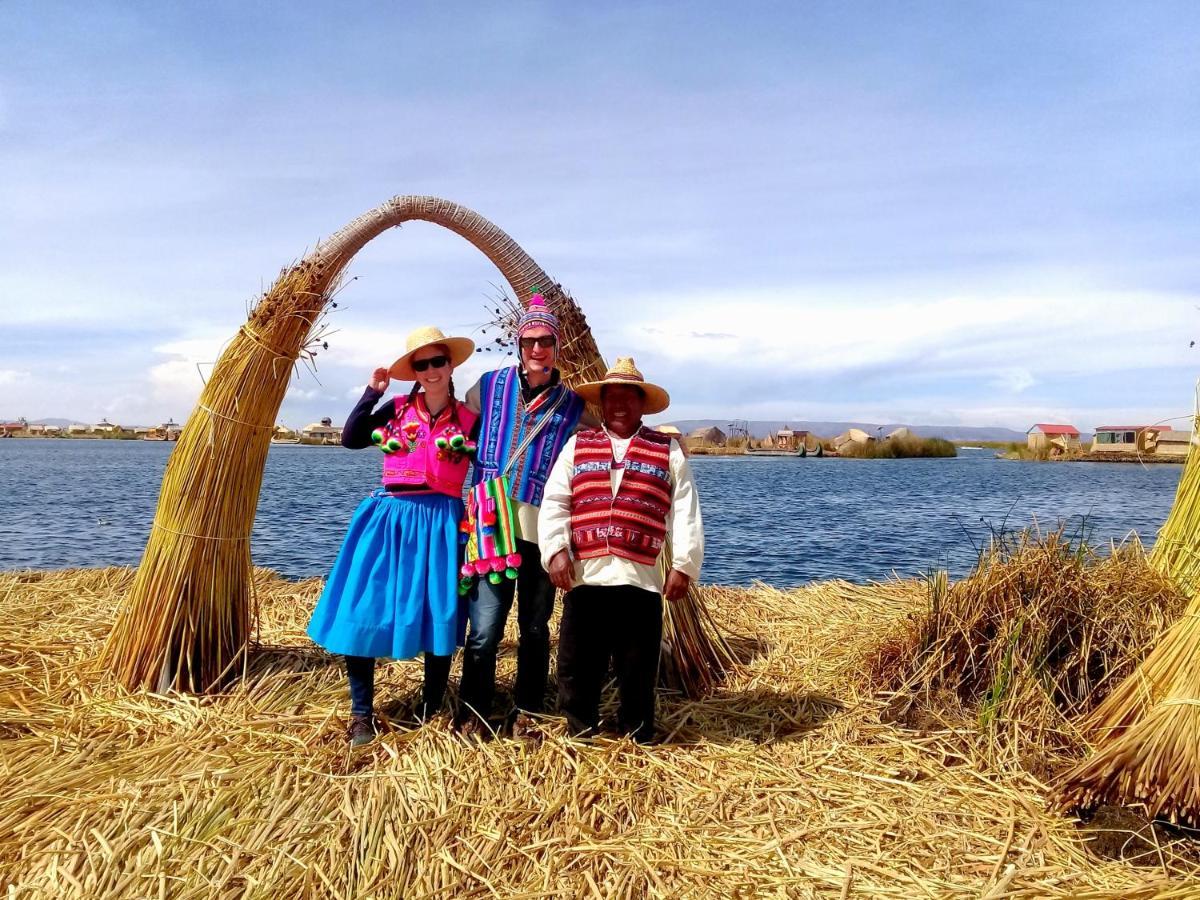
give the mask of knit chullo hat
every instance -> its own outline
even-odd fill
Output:
[[[560,338],[560,325],[558,319],[547,307],[544,296],[537,290],[530,298],[526,310],[518,321],[517,330],[518,339],[530,328],[539,327],[544,327],[550,330],[556,339]]]

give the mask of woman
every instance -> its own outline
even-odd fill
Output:
[[[442,707],[453,651],[462,643],[463,617],[457,593],[459,530],[463,509],[461,498],[477,416],[455,398],[451,372],[472,354],[475,344],[465,337],[447,337],[436,327],[426,327],[409,334],[406,353],[388,369],[378,368],[343,429],[342,445],[353,450],[376,445],[384,452],[382,486],[359,504],[307,630],[316,643],[345,657],[351,699],[350,744],[357,746],[371,741],[377,732],[374,714],[374,666],[376,657],[406,659],[424,652],[424,683],[420,717],[427,718]],[[393,379],[416,382],[406,397],[396,396],[371,412]]]

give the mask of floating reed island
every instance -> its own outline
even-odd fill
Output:
[[[1098,555],[1053,536],[998,547],[963,581],[828,582],[791,590],[704,587],[702,598],[737,659],[724,680],[701,698],[668,691],[660,700],[662,742],[645,748],[623,739],[572,740],[549,718],[538,741],[464,741],[439,722],[419,726],[404,720],[420,689],[420,662],[391,662],[379,668],[380,701],[395,721],[377,743],[352,753],[344,743],[345,681],[338,660],[313,647],[303,631],[321,583],[286,581],[263,569],[253,574],[263,622],[244,675],[224,692],[200,696],[125,688],[95,664],[118,608],[136,576],[128,568],[0,575],[0,879],[15,897],[441,896],[1186,897],[1200,874],[1200,863],[1186,834],[1104,806],[1086,822],[1060,811],[1055,779],[1089,750],[1078,723],[1143,657],[1184,602],[1135,545]],[[515,632],[501,647],[501,683],[513,676]]]
[[[276,280],[222,354],[168,464],[151,535],[139,569],[0,573],[0,878],[10,897],[819,896],[1194,897],[1200,862],[1186,830],[1200,817],[1200,453],[1194,446],[1170,516],[1149,557],[1134,545],[1096,554],[1053,535],[995,544],[968,578],[855,585],[838,581],[793,590],[694,588],[665,613],[661,744],[642,748],[623,739],[570,740],[550,718],[536,741],[465,741],[437,722],[407,722],[421,679],[418,662],[390,662],[377,677],[395,727],[368,748],[351,752],[344,742],[345,682],[338,660],[311,646],[303,630],[321,586],[317,580],[293,583],[250,566],[249,542],[270,434],[294,367],[323,344],[322,320],[344,267],[365,242],[404,220],[427,219],[462,234],[497,264],[518,298],[538,285],[563,321],[562,371],[571,385],[605,369],[581,309],[506,234],[471,211],[435,197],[399,197],[355,220]],[[512,677],[512,634],[506,638],[501,674]],[[1150,822],[1121,803],[1177,824]],[[495,309],[502,330],[514,309]]]

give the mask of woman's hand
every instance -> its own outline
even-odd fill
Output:
[[[555,554],[551,560],[548,574],[555,587],[568,592],[573,587],[573,566],[568,551],[564,549]]]
[[[381,393],[385,392],[390,382],[390,376],[387,369],[383,367],[379,367],[374,370],[367,385],[374,390]]]

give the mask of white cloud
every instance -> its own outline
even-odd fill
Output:
[[[642,350],[680,365],[691,362],[761,371],[766,379],[774,373],[828,377],[850,377],[863,370],[895,369],[941,376],[988,376],[1018,393],[1054,374],[1101,374],[1150,367],[1190,364],[1185,337],[1196,325],[1194,310],[1185,298],[1162,294],[1064,293],[961,296],[925,299],[837,296],[802,287],[792,290],[634,297],[630,306],[646,312],[618,330],[621,342],[632,351]]]
[[[27,371],[11,369],[0,369],[0,385],[13,385],[29,381],[31,377],[31,373]]]

